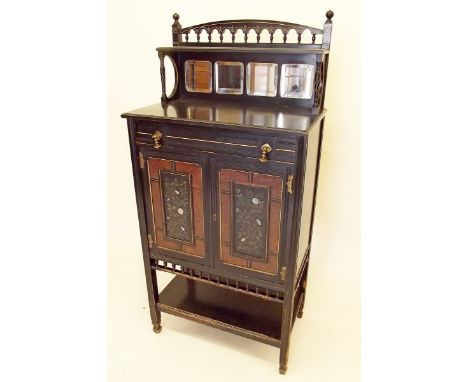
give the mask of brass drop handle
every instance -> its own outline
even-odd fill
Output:
[[[271,146],[267,143],[261,146],[261,154],[259,158],[259,161],[263,163],[267,162],[268,161],[267,154],[271,152],[272,150]]]
[[[162,133],[159,131],[155,131],[152,135],[153,141],[154,139],[154,146],[152,146],[156,149],[158,149],[163,146],[162,145],[160,141],[161,141],[162,137]]]

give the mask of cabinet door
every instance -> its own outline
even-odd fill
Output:
[[[152,253],[163,255],[203,264],[209,264],[207,232],[205,223],[207,219],[206,202],[208,188],[205,183],[206,167],[206,159],[202,156],[193,156],[185,152],[172,150],[172,153],[149,153],[144,156],[145,162],[145,194],[147,217],[147,223],[152,234]]]
[[[287,180],[293,170],[287,165],[276,163],[260,163],[258,160],[224,156],[222,160],[212,160],[213,176],[216,180],[213,193],[217,214],[216,250],[214,258],[216,267],[234,270],[258,278],[274,281],[281,282],[281,269],[285,264],[285,252],[289,243],[284,229],[289,225],[288,206],[290,202],[290,195],[287,191]]]

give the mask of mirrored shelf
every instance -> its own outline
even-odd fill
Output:
[[[284,98],[311,99],[313,95],[313,84],[315,73],[315,65],[305,64],[281,64],[280,97]],[[276,97],[278,92],[278,63],[248,62],[246,70],[246,93],[250,96]],[[223,61],[215,61],[215,92],[219,94],[240,95],[244,94],[244,66],[243,62]],[[209,61],[187,60],[185,64],[185,89],[191,93],[213,93],[212,80],[212,63]]]

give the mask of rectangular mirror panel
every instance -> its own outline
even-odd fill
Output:
[[[244,67],[243,63],[239,62],[231,62],[217,61],[215,64],[215,70],[216,92],[222,94],[243,94]]]
[[[212,93],[212,66],[211,62],[207,61],[203,61],[187,60],[185,63],[185,84],[187,92]]]
[[[281,74],[280,93],[281,97],[291,98],[312,99],[313,82],[315,67],[314,65],[302,64],[282,64]]]
[[[247,66],[247,77],[246,86],[248,95],[261,96],[275,97],[277,93],[278,64],[273,63],[260,63],[250,62]]]

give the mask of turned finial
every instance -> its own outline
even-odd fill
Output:
[[[322,42],[322,48],[329,49],[331,40],[332,26],[333,24],[331,20],[334,16],[334,12],[330,10],[329,9],[326,13],[326,17],[327,19],[324,24]]]
[[[174,13],[173,16],[174,22],[172,26],[172,29],[175,30],[179,30],[181,29],[181,25],[178,20],[179,20],[179,16],[180,17],[178,13]]]
[[[182,28],[182,27],[178,20],[179,20],[179,16],[180,17],[178,13],[174,13],[173,15],[174,23],[172,24],[173,44],[174,46],[178,45],[182,42],[182,38],[180,32],[180,31]]]

